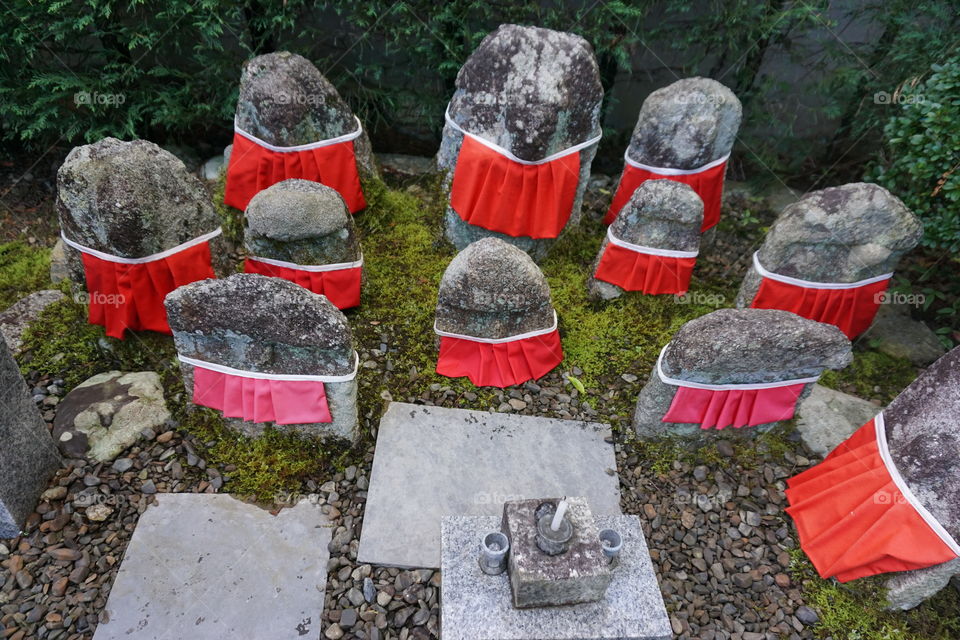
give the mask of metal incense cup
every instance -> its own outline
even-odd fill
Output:
[[[485,574],[492,575],[498,575],[504,572],[507,567],[507,554],[509,550],[509,542],[506,535],[501,532],[492,532],[485,535],[480,544],[480,556],[479,561],[481,569]]]

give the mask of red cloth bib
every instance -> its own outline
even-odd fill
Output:
[[[796,403],[806,384],[816,382],[817,378],[807,378],[769,383],[716,385],[697,383],[667,377],[662,371],[662,359],[667,347],[663,348],[657,362],[657,373],[662,382],[678,387],[669,408],[661,422],[699,424],[702,429],[752,426],[791,419],[795,412]]]
[[[289,179],[304,179],[320,183],[335,189],[344,199],[350,211],[356,213],[366,207],[355,157],[354,139],[362,133],[358,119],[358,128],[356,132],[332,139],[293,147],[280,147],[272,145],[236,128],[227,171],[224,203],[240,210],[245,210],[250,200],[259,192],[279,182]]]
[[[238,418],[257,423],[272,422],[279,424],[329,423],[332,421],[324,385],[329,382],[342,382],[355,379],[356,367],[351,374],[336,376],[285,375],[240,370],[179,355],[180,361],[193,366],[193,402],[198,405],[213,408],[223,412],[224,416]]]
[[[786,310],[806,318],[836,326],[851,339],[857,337],[869,328],[878,310],[893,274],[889,274],[854,283],[820,283],[781,276],[767,271],[760,266],[756,252],[754,258],[754,267],[762,277],[760,286],[751,303],[750,308]]]
[[[465,131],[451,119],[448,112],[445,119],[451,127],[464,134],[453,177],[450,199],[451,207],[465,222],[514,237],[556,238],[565,226],[572,212],[580,175],[580,154],[582,149],[598,142],[599,136],[538,161],[521,160],[502,147]]]
[[[710,229],[719,222],[722,202],[722,195],[727,156],[694,170],[680,170],[647,166],[636,162],[625,156],[626,163],[609,210],[604,219],[605,224],[611,224],[626,203],[643,182],[653,179],[667,179],[689,185],[700,197],[704,204],[702,231]]]
[[[89,301],[89,323],[104,326],[106,335],[123,340],[125,330],[137,331],[149,330],[170,334],[164,303],[165,296],[178,287],[196,281],[216,277],[212,267],[209,240],[220,233],[220,229],[153,256],[132,259],[113,256],[82,246],[62,236],[66,244],[81,252]]]
[[[903,481],[889,457],[885,437],[882,413],[862,427],[817,465],[788,480],[786,495],[791,505],[787,510],[796,523],[802,548],[823,578],[834,577],[843,582],[888,572],[912,570],[943,563],[960,556],[960,547],[915,498]]]
[[[685,252],[659,249],[627,243],[614,237],[608,230],[608,241],[594,274],[595,278],[618,286],[627,291],[638,291],[648,294],[669,294],[682,295],[687,292],[698,252]]]
[[[437,331],[440,336],[440,351],[436,370],[438,374],[449,377],[467,376],[475,386],[507,387],[540,378],[559,365],[563,358],[559,332],[555,324],[552,328],[515,337],[496,340],[474,338]]]
[[[244,272],[280,278],[293,282],[315,293],[326,296],[337,309],[345,309],[358,306],[360,302],[362,271],[362,260],[352,263],[345,263],[341,265],[324,265],[320,268],[304,268],[304,266],[278,261],[267,262],[264,258],[246,257],[244,265]]]

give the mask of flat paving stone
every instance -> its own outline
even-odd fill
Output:
[[[254,638],[261,640],[289,640],[320,636],[331,528],[316,502],[306,499],[274,516],[267,511],[224,494],[159,494],[156,505],[150,507],[141,515],[106,605],[109,622],[98,625],[94,640],[130,640]]]
[[[613,445],[604,440],[611,437],[610,427],[604,424],[397,403],[390,404],[380,423],[357,561],[382,566],[437,568],[440,564],[440,538],[441,518],[453,515],[501,515],[504,501],[568,495],[586,497],[595,515],[620,515],[620,493]]]
[[[501,519],[493,516],[469,517],[445,517],[442,522],[441,613],[443,640],[524,640],[535,638],[542,640],[668,640],[673,637],[671,627],[639,520],[636,516],[599,516],[595,518],[598,528],[613,528],[622,535],[623,546],[614,575],[602,601],[558,607],[519,609],[513,607],[508,573],[490,577],[480,570],[478,556],[479,542],[487,532],[500,530]]]

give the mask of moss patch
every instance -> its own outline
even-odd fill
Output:
[[[840,371],[826,371],[821,378],[821,384],[833,389],[853,394],[863,398],[879,399],[885,406],[917,377],[919,371],[907,360],[898,358],[873,350],[857,348],[854,352],[854,359],[851,365]]]
[[[919,638],[930,640],[952,640],[960,636],[960,619],[956,616],[960,607],[960,594],[949,586],[932,598],[911,611],[903,612],[891,612],[884,609],[886,603],[882,577],[866,578],[843,584],[821,579],[801,550],[797,549],[792,552],[791,572],[795,581],[802,585],[805,601],[818,612],[821,621],[814,629],[817,638],[832,638],[836,640],[913,640]]]
[[[24,242],[16,241],[8,243],[0,244],[0,310],[5,309],[29,293],[52,287],[49,276],[50,262],[50,249],[33,247]]]

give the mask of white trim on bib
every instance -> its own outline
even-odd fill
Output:
[[[480,343],[493,344],[500,344],[522,340],[538,336],[550,334],[556,330],[558,325],[558,318],[555,309],[553,324],[550,328],[536,330],[503,338],[484,338],[453,333],[443,331],[437,328],[435,320],[434,329],[435,333],[440,336],[466,340]]]
[[[336,263],[321,265],[303,265],[291,262],[256,256],[247,256],[247,259],[275,266],[308,272],[325,272],[351,269],[363,266],[363,258],[361,254],[361,258],[357,261],[345,263]]]
[[[60,235],[65,244],[82,253],[91,255],[106,261],[124,264],[142,264],[164,259],[182,251],[206,242],[222,234],[222,229],[218,228],[213,231],[187,241],[164,251],[139,258],[129,258],[117,256],[90,248],[68,239],[62,230]]]
[[[624,158],[627,164],[635,168],[666,176],[667,175],[691,175],[701,173],[720,165],[727,161],[731,157],[729,153],[700,167],[692,169],[683,169],[660,167],[653,166],[638,162],[630,157],[629,148],[624,154]]]
[[[661,381],[670,385],[698,389],[724,391],[729,390],[756,390],[776,388],[802,384],[816,383],[820,376],[764,383],[750,383],[712,384],[700,383],[672,378],[665,375],[662,369],[662,360],[669,343],[661,351],[656,364],[656,371]]]
[[[355,351],[355,363],[352,373],[343,375],[307,375],[285,374],[272,374],[238,369],[185,356],[178,354],[178,359],[182,362],[197,367],[233,376],[255,379],[260,379],[282,381],[308,381],[329,383],[344,382],[352,380],[356,377],[359,364],[359,355]]]
[[[634,252],[664,257],[675,258],[693,258],[698,256],[699,251],[688,251],[672,250],[649,247],[630,243],[615,237],[612,232],[612,224],[607,230],[607,237],[610,243],[616,246],[624,248]]]
[[[894,276],[893,272],[851,283],[829,283],[810,281],[778,274],[767,270],[759,263],[758,251],[753,253],[753,265],[757,273],[764,278],[800,287],[812,289],[835,290],[853,289],[887,280]]]
[[[358,117],[353,116],[358,126],[356,131],[333,138],[318,141],[310,143],[292,146],[278,146],[269,143],[240,128],[235,121],[234,126],[234,131],[257,145],[269,150],[277,152],[296,152],[325,147],[356,139],[362,134],[363,130],[362,125]]]

